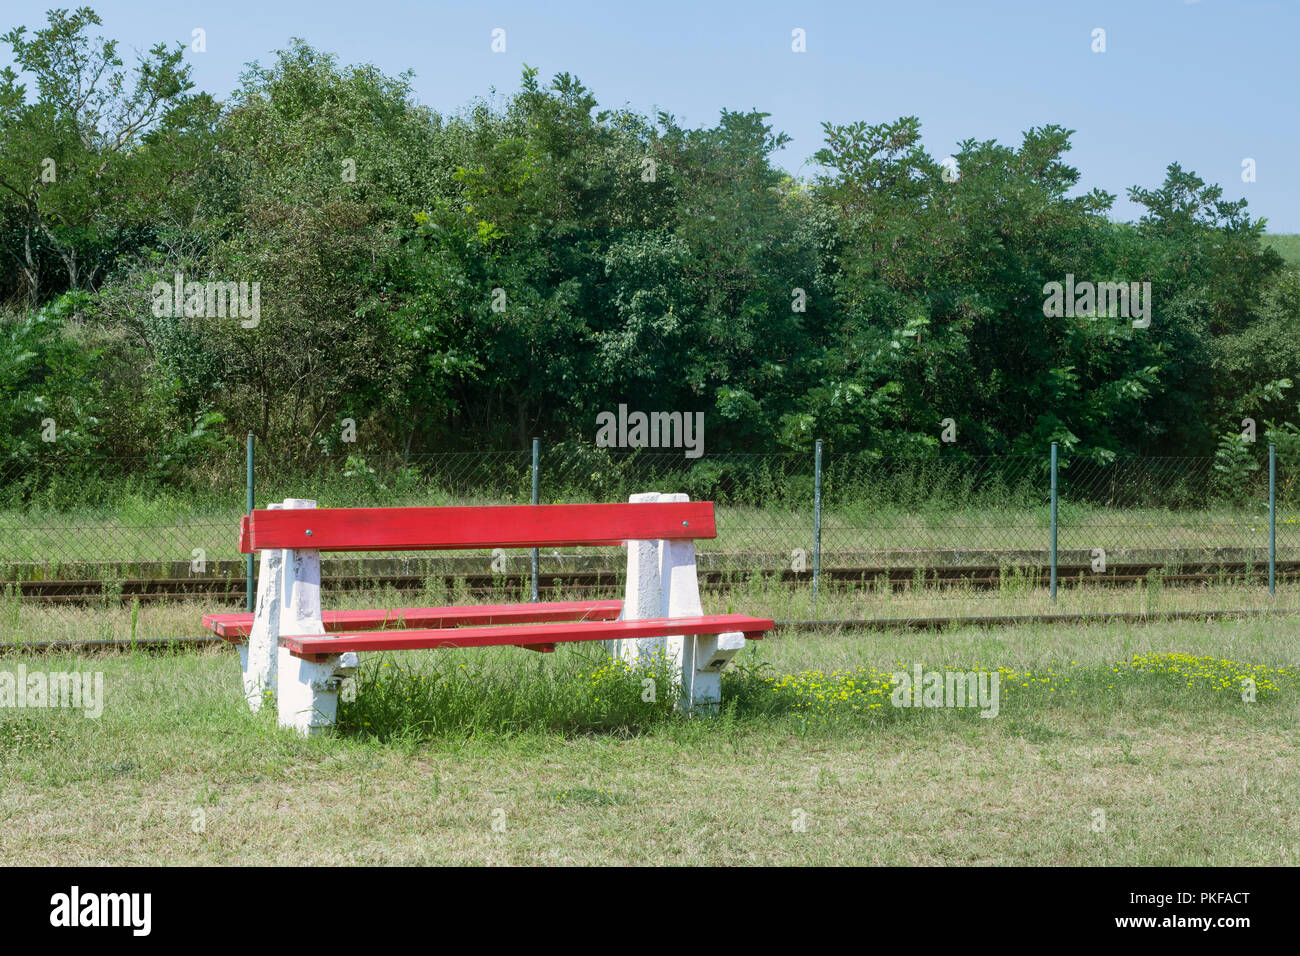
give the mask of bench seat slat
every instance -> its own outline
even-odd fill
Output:
[[[623,608],[620,600],[492,605],[423,607],[370,610],[327,610],[322,613],[326,633],[400,626],[407,628],[450,628],[469,625],[518,624],[562,621],[613,620]],[[235,643],[243,643],[251,629],[255,615],[245,612],[203,615],[203,625],[222,637]]]
[[[719,615],[623,621],[588,621],[460,628],[405,630],[370,633],[341,633],[335,636],[282,636],[279,644],[301,658],[349,652],[495,646],[526,646],[564,642],[743,632],[747,639],[758,639],[774,627],[774,621],[743,615]]]
[[[328,551],[439,550],[613,545],[628,540],[684,540],[716,537],[713,502],[693,502],[496,506],[255,510],[241,522],[240,551],[246,553],[272,548],[309,549]]]

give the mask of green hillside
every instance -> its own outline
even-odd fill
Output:
[[[1290,264],[1294,266],[1300,266],[1300,234],[1279,234],[1277,235],[1267,235],[1263,237],[1264,244],[1274,249]]]

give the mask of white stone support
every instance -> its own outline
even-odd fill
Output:
[[[333,724],[337,714],[337,693],[343,679],[354,672],[359,662],[355,653],[332,655],[319,663],[297,658],[278,645],[281,635],[319,635],[325,633],[321,612],[319,551],[304,549],[268,549],[261,552],[254,620],[246,645],[239,647],[245,697],[251,710],[256,713],[270,695],[276,698],[279,724],[309,735]],[[268,505],[269,510],[316,508],[316,501],[305,499],[290,499]]]
[[[689,540],[628,541],[627,590],[621,619],[632,620],[660,617],[701,616],[703,612],[699,591],[694,542]],[[679,708],[690,713],[716,711],[721,699],[721,671],[738,650],[744,647],[744,633],[733,632],[717,635],[679,635],[662,638],[614,641],[611,654],[635,665],[661,653],[667,657],[675,683],[680,687]],[[630,496],[630,502],[687,502],[690,498],[684,494],[647,493]]]
[[[681,686],[680,708],[691,713],[716,711],[721,701],[721,671],[736,652],[744,647],[744,635],[740,631],[713,635],[679,635],[666,638],[667,655],[674,668],[674,676]],[[662,600],[662,616],[667,618],[702,616],[703,611],[699,590],[694,541],[688,540],[664,540],[660,542],[660,577]],[[684,494],[660,495],[660,502],[687,502],[690,498]]]
[[[291,727],[304,736],[316,735],[334,724],[337,716],[338,694],[343,680],[355,672],[358,665],[357,655],[352,652],[330,655],[320,662],[309,661],[293,655],[281,647],[278,702],[280,727]]]
[[[655,540],[628,540],[627,545],[627,571],[625,597],[619,620],[640,620],[662,616],[662,598],[659,542]],[[608,641],[611,656],[634,665],[666,650],[665,638],[644,638]],[[659,492],[630,495],[629,503],[651,503],[660,500]]]
[[[260,554],[254,619],[246,643],[239,648],[245,698],[251,711],[257,714],[267,695],[274,695],[277,669],[277,643],[280,626],[285,551],[278,549],[265,549]],[[268,505],[268,510],[281,510],[284,506],[278,502]]]
[[[314,549],[291,549],[284,552],[281,601],[277,639],[277,695],[279,724],[283,727],[291,727],[304,735],[314,734],[334,724],[337,714],[338,692],[343,679],[355,672],[358,666],[358,656],[352,652],[327,656],[318,663],[295,656],[278,644],[278,637],[320,635],[325,633],[321,611],[319,551]],[[284,509],[316,508],[316,501],[304,499],[285,499]]]

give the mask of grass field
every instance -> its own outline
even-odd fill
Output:
[[[1300,235],[1294,234],[1273,234],[1265,236],[1264,241],[1265,245],[1274,249],[1289,263],[1293,266],[1300,266]]]
[[[0,669],[102,671],[106,706],[97,721],[66,710],[0,710],[0,862],[50,864],[226,863],[699,864],[1281,864],[1300,863],[1300,618],[1276,617],[1194,622],[955,629],[937,632],[786,633],[749,646],[726,677],[724,714],[691,720],[672,714],[670,694],[645,703],[640,678],[608,665],[595,646],[563,647],[551,656],[508,649],[371,655],[338,730],[306,741],[277,730],[270,715],[249,716],[242,702],[234,651],[227,648],[175,653],[7,654]],[[999,714],[986,720],[970,709],[901,709],[889,703],[889,674],[901,665],[996,671],[1002,688]],[[131,609],[33,609],[13,604],[3,610],[9,627],[34,638],[130,628]],[[140,609],[134,625],[140,637],[197,633],[195,605]],[[1242,702],[1241,677],[1256,679],[1258,699]]]

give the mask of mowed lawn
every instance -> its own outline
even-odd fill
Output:
[[[714,719],[676,717],[663,696],[645,703],[642,678],[604,664],[597,646],[561,648],[552,656],[514,649],[372,656],[339,730],[309,741],[278,731],[271,716],[246,713],[233,649],[173,653],[11,654],[0,659],[0,671],[100,670],[106,679],[103,716],[93,720],[69,711],[0,709],[0,862],[7,864],[875,864],[1296,865],[1300,859],[1300,617],[1224,621],[777,635],[741,654],[726,686],[729,710]],[[998,671],[1002,691],[998,716],[982,719],[973,709],[896,709],[881,682],[900,665]],[[87,626],[113,609],[61,609],[62,622],[84,613]],[[1257,700],[1242,702],[1241,675],[1256,678]]]

